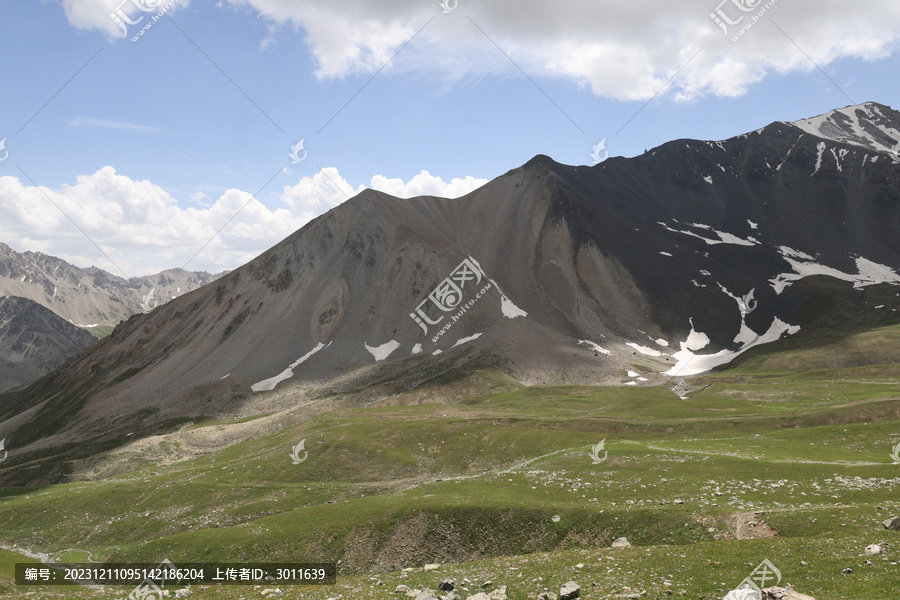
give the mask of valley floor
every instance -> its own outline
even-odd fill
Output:
[[[531,387],[474,396],[457,404],[381,405],[331,411],[205,454],[161,461],[160,452],[179,453],[160,444],[120,475],[40,488],[0,490],[0,544],[45,554],[52,561],[229,562],[341,561],[336,586],[305,586],[192,586],[182,594],[199,599],[303,598],[348,600],[407,598],[396,586],[436,590],[442,579],[454,579],[461,598],[505,586],[508,600],[533,600],[546,589],[554,600],[567,580],[579,583],[583,599],[644,598],[721,599],[766,559],[780,571],[780,583],[821,600],[889,600],[900,594],[900,531],[888,531],[881,522],[900,515],[900,460],[892,460],[900,444],[900,365],[823,370],[771,369],[771,357],[760,356],[725,372],[691,381],[683,399],[665,387]],[[0,597],[125,599],[134,588],[108,586],[102,589],[15,586],[12,575],[15,562],[35,560],[8,549],[0,551]],[[197,423],[224,434],[240,423]],[[631,547],[609,547],[619,537],[627,537]],[[880,554],[865,553],[872,543],[881,546]]]

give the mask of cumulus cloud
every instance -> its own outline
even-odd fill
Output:
[[[90,175],[79,176],[74,185],[66,184],[57,189],[30,185],[13,176],[0,177],[0,239],[19,251],[30,250],[58,256],[80,267],[96,265],[118,276],[128,277],[148,274],[175,267],[215,272],[240,266],[300,228],[317,216],[337,206],[366,187],[361,185],[355,188],[331,166],[310,177],[303,177],[274,196],[272,209],[246,191],[231,188],[213,201],[204,193],[192,194],[183,207],[166,191],[149,181],[132,179],[107,166]],[[378,175],[372,178],[372,187],[402,198],[423,194],[456,197],[482,185],[487,181],[470,177],[452,180],[448,183],[423,171],[407,182]]]
[[[100,31],[111,39],[122,38],[133,35],[153,17],[162,11],[170,15],[175,11],[189,5],[190,0],[60,0],[69,23],[77,28]]]
[[[405,68],[438,72],[452,80],[514,70],[509,58],[531,75],[572,80],[591,88],[596,95],[625,100],[646,100],[666,86],[665,94],[684,101],[706,93],[725,97],[740,95],[768,74],[815,69],[804,53],[821,67],[840,58],[878,59],[887,56],[898,39],[900,4],[894,0],[872,0],[859,10],[841,0],[689,0],[675,2],[598,0],[593,2],[530,0],[479,2],[460,0],[455,11],[442,15],[438,2],[398,2],[394,0],[333,0],[326,3],[315,0],[228,0],[233,7],[254,12],[269,22],[270,30],[260,46],[267,47],[282,33],[302,32],[322,78],[342,77],[357,72],[372,73],[386,64],[409,40],[415,39],[387,69]],[[101,30],[111,37],[125,37],[108,14],[121,5],[134,19],[144,14],[136,6],[169,4],[167,0],[62,0],[69,22],[76,27]],[[735,43],[731,39],[761,11],[765,12]],[[725,22],[741,21],[723,31],[710,14]],[[172,10],[188,5],[189,0],[176,0]],[[678,78],[666,85],[677,72]]]
[[[402,198],[427,195],[454,198],[464,195],[488,182],[486,179],[480,179],[469,176],[462,178],[455,178],[446,183],[439,177],[431,176],[427,170],[422,170],[419,174],[415,175],[410,181],[405,183],[399,178],[390,179],[378,174],[372,178],[370,184],[370,188]]]

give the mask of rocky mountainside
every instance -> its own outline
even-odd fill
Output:
[[[29,299],[5,296],[0,298],[0,393],[32,381],[56,368],[69,356],[89,347],[97,341],[96,337],[64,320],[48,309]]]
[[[17,252],[0,242],[0,294],[28,298],[48,308],[71,323],[81,327],[104,325],[113,326],[132,315],[143,311],[145,306],[150,309],[177,296],[198,288],[224,275],[173,269],[166,270],[154,275],[128,279],[121,278],[95,267],[83,269],[74,266],[61,259],[38,252]]]
[[[837,310],[867,310],[868,290],[900,286],[900,167],[895,148],[900,138],[900,112],[869,102],[796,123],[779,122],[724,141],[676,140],[633,158],[612,158],[593,167],[561,165],[541,155],[459,199],[421,197],[403,200],[370,189],[312,222],[254,260],[205,287],[183,295],[146,314],[133,315],[106,338],[0,407],[0,435],[26,451],[58,446],[70,440],[121,443],[128,431],[139,436],[198,415],[239,415],[372,386],[373,399],[412,389],[444,372],[467,363],[493,365],[525,384],[573,382],[651,385],[709,370],[754,346],[797,333]]]

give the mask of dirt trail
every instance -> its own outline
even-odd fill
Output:
[[[764,458],[736,453],[667,448],[644,442],[628,440],[623,440],[622,443],[627,443],[641,445],[653,450],[668,452],[676,452],[692,454],[697,454],[709,456],[728,457],[749,460],[763,460],[769,463],[792,464],[818,464],[840,466],[877,466],[891,463],[883,462],[859,461],[823,461],[803,459],[784,459]]]
[[[554,455],[580,449],[578,448],[566,448],[516,463],[510,467],[504,468],[498,467],[494,469],[489,469],[477,474],[453,476],[423,478],[421,481],[395,491],[398,493],[439,481],[454,481],[465,480],[494,475],[508,474],[523,468],[537,461]]]

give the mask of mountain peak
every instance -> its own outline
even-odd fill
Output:
[[[867,102],[832,110],[824,114],[788,123],[809,134],[827,140],[859,146],[881,152],[890,152],[900,141],[900,113],[888,106],[873,102]]]

